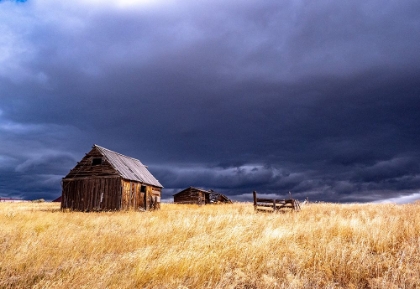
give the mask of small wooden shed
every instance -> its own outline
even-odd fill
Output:
[[[193,187],[189,187],[181,191],[174,195],[174,203],[191,204],[196,204],[203,205],[207,204],[224,203],[232,203],[232,201],[226,196],[222,194],[216,192],[212,190],[206,190]]]
[[[91,150],[83,158],[62,180],[62,191],[61,208],[79,211],[94,211],[127,210],[131,209],[138,210],[160,209],[161,191],[163,187],[159,182],[138,159],[126,156],[97,145],[94,145]]]
[[[174,203],[187,204],[197,204],[201,205],[208,204],[210,201],[210,192],[202,189],[191,187],[189,187],[173,195],[174,199]]]

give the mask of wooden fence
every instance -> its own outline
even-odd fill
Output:
[[[257,198],[257,193],[255,190],[253,193],[254,207],[255,211],[270,212],[279,212],[283,210],[284,209],[288,209],[298,211],[300,210],[300,206],[298,201],[294,199],[275,199],[261,198]]]

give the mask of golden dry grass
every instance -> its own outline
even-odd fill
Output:
[[[304,206],[301,212],[280,214],[255,213],[251,203],[213,206],[204,206],[163,204],[161,210],[152,212],[64,213],[59,210],[59,205],[51,203],[0,203],[0,288],[420,288],[420,203],[408,205],[376,204],[363,205],[313,204]]]

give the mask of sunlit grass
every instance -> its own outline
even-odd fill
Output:
[[[203,206],[163,204],[160,211],[148,212],[64,213],[59,210],[59,204],[49,203],[0,203],[0,288],[420,288],[420,204],[405,205],[377,204],[362,205],[310,204],[303,207],[301,211],[282,214],[254,213],[251,203]]]

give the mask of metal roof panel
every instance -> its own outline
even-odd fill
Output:
[[[109,162],[119,173],[124,179],[133,180],[158,187],[163,187],[159,182],[149,171],[145,165],[140,162],[140,160],[130,157],[118,153],[97,145],[94,145],[104,156]]]

